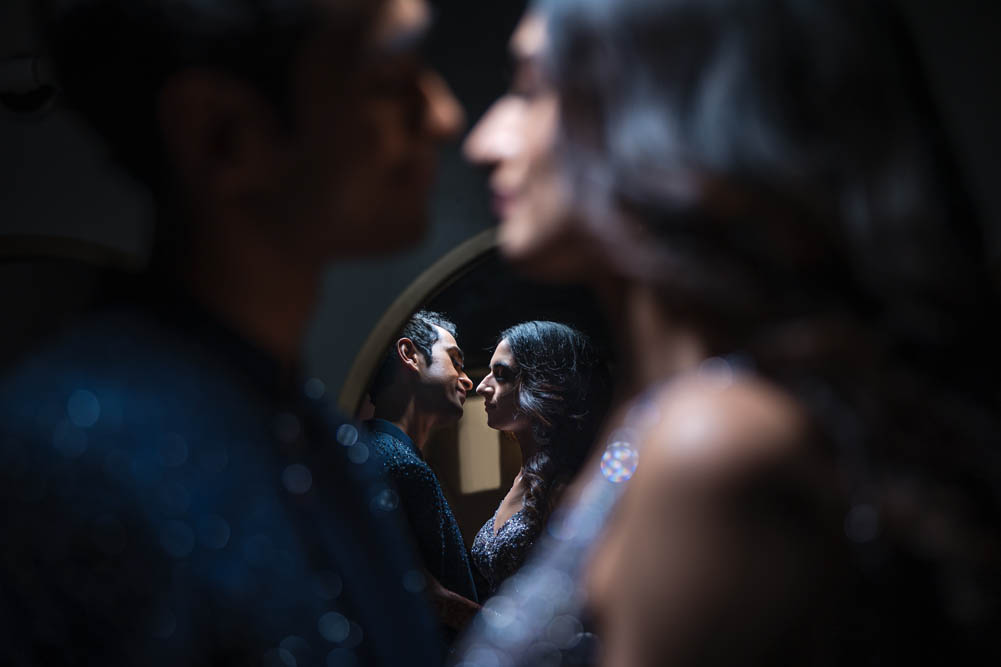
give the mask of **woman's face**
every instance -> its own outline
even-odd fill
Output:
[[[492,428],[504,431],[515,432],[525,429],[529,424],[528,420],[518,409],[518,389],[516,384],[517,366],[508,342],[505,338],[498,345],[490,361],[490,372],[478,386],[476,392],[484,398],[488,425]]]
[[[470,162],[491,167],[490,181],[494,210],[500,220],[499,243],[505,256],[524,270],[541,277],[560,280],[578,279],[585,275],[586,264],[579,247],[583,239],[576,238],[569,193],[558,167],[555,151],[559,114],[559,102],[556,92],[545,80],[540,63],[547,41],[546,25],[541,15],[529,13],[520,23],[511,40],[511,49],[515,64],[515,74],[511,90],[495,102],[474,128],[465,142],[464,151]]]

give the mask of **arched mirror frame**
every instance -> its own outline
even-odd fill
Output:
[[[337,407],[345,414],[352,415],[356,414],[365,396],[370,382],[385,351],[409,317],[440,292],[448,287],[478,261],[496,249],[496,229],[490,228],[468,239],[443,256],[416,278],[392,303],[375,325],[356,357],[340,390]]]

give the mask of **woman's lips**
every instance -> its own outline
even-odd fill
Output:
[[[515,201],[513,194],[501,192],[495,190],[492,199],[492,209],[495,215],[500,219],[505,219],[511,211]]]

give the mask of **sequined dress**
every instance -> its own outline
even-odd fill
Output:
[[[488,588],[481,597],[486,597],[495,593],[503,581],[516,572],[523,564],[526,556],[541,532],[541,528],[531,526],[526,517],[524,508],[511,516],[498,530],[495,523],[497,512],[485,523],[477,534],[471,548],[471,554],[474,565],[487,582]]]
[[[539,665],[595,665],[601,640],[589,631],[581,573],[585,562],[638,463],[638,433],[648,427],[656,415],[650,410],[652,390],[638,400],[621,427],[609,435],[599,469],[586,470],[589,479],[575,500],[555,510],[540,535],[531,537],[539,542],[517,573],[506,578],[483,607],[491,613],[479,613],[449,664],[465,667],[492,665],[503,667],[535,667]],[[473,558],[478,568],[482,559],[474,541]],[[492,527],[493,519],[478,533],[477,540]],[[497,573],[504,563],[498,561],[492,568]],[[506,523],[496,538],[502,538],[507,527]],[[492,551],[501,552],[498,545]]]

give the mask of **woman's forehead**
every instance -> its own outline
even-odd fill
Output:
[[[509,365],[513,365],[514,359],[513,352],[507,339],[505,338],[500,341],[495,349],[492,358],[492,363],[499,362],[504,362]]]
[[[546,47],[547,37],[546,22],[542,15],[529,12],[521,21],[517,27],[510,41],[510,50],[513,58],[517,61],[532,60],[538,58]]]

